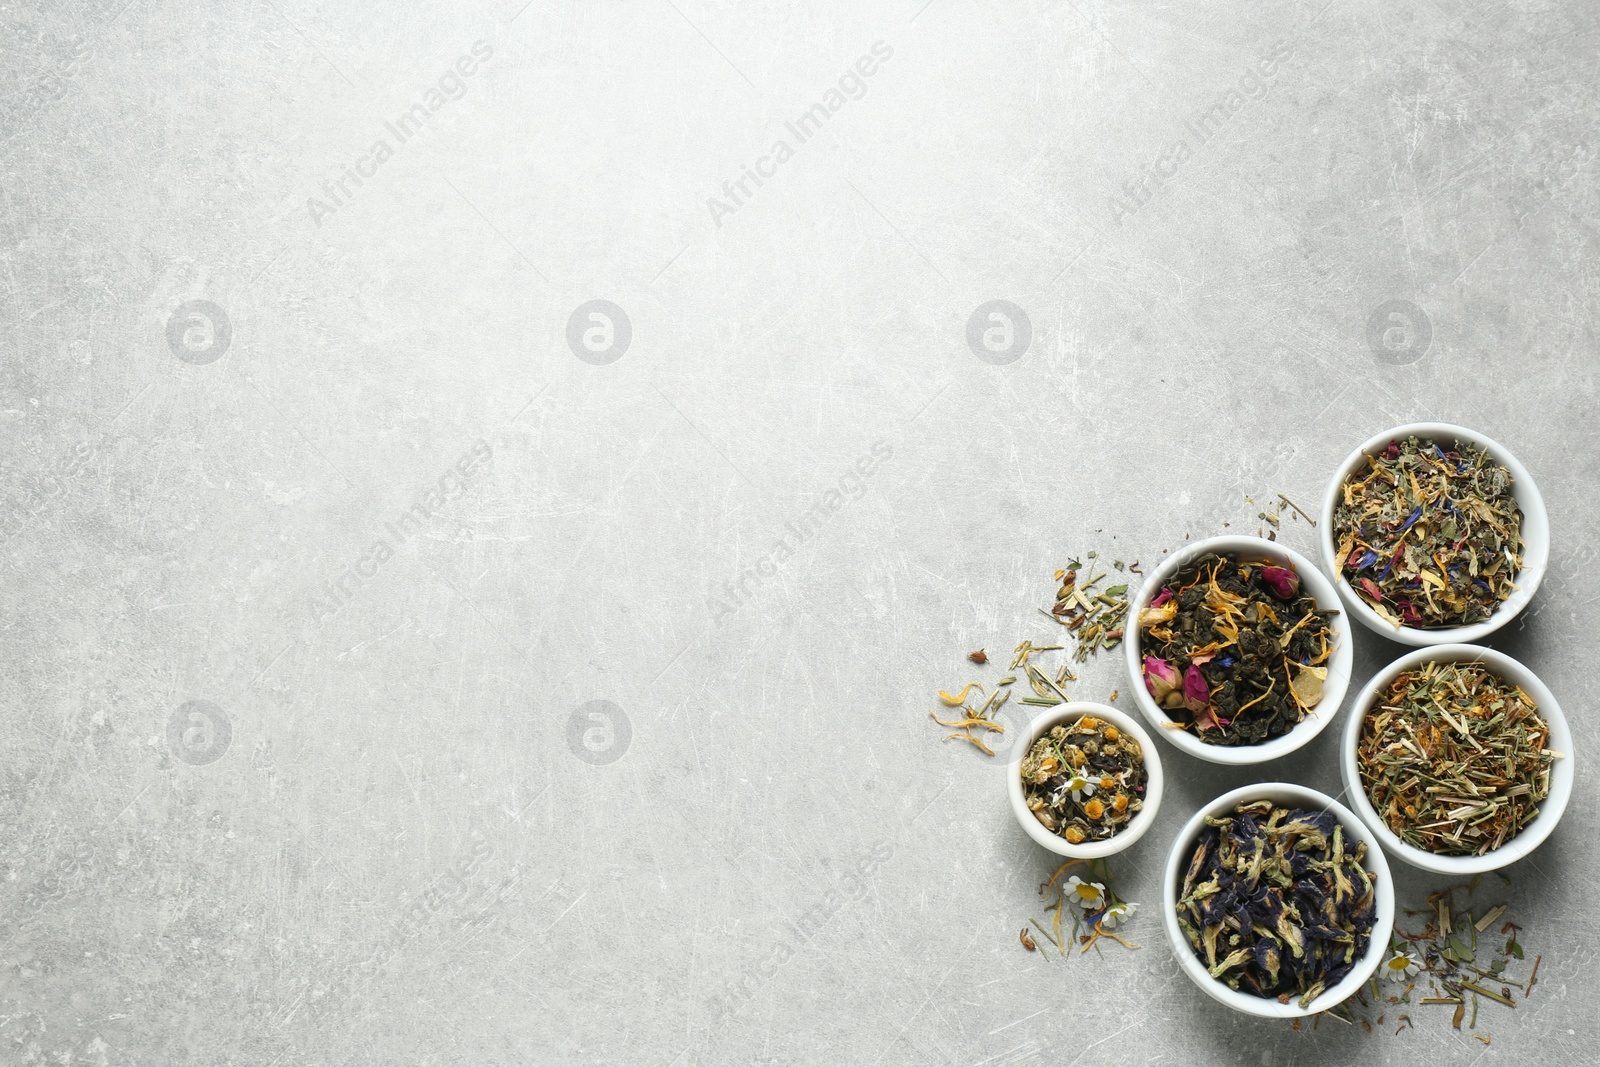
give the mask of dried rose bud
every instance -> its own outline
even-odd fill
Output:
[[[1209,707],[1209,686],[1199,667],[1191,665],[1186,671],[1183,678],[1184,706],[1196,714],[1207,711]]]
[[[1291,569],[1270,566],[1262,568],[1261,579],[1279,599],[1289,600],[1298,595],[1300,588],[1300,580],[1298,574]]]
[[[1155,701],[1160,704],[1168,694],[1179,688],[1180,684],[1177,672],[1172,664],[1156,657],[1145,656],[1143,671],[1147,687]]]

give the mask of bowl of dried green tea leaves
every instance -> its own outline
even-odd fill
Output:
[[[1323,561],[1351,613],[1374,632],[1401,643],[1417,646],[1479,641],[1517,615],[1535,595],[1548,563],[1550,540],[1548,517],[1541,495],[1527,470],[1502,445],[1474,431],[1448,424],[1418,423],[1395,428],[1369,439],[1346,459],[1327,486],[1319,532]]]
[[[1103,704],[1076,700],[1044,712],[1030,723],[1008,772],[1008,793],[1013,813],[1026,833],[1037,843],[1056,854],[1077,859],[1098,859],[1120,852],[1141,838],[1155,820],[1165,786],[1160,757],[1149,734],[1133,717]]]
[[[1551,835],[1570,800],[1575,776],[1571,730],[1553,694],[1527,666],[1496,650],[1473,644],[1421,648],[1397,659],[1374,676],[1356,699],[1341,740],[1341,774],[1353,809],[1391,854],[1418,868],[1455,877],[1496,870],[1527,855]]]
[[[1374,837],[1350,810],[1320,792],[1286,782],[1246,786],[1219,797],[1189,820],[1174,842],[1164,874],[1164,922],[1180,967],[1204,992],[1231,1008],[1257,1016],[1294,1019],[1324,1011],[1348,999],[1376,972],[1389,946],[1396,911],[1388,864]]]
[[[1354,657],[1338,597],[1329,581],[1303,556],[1276,542],[1253,537],[1227,536],[1204,540],[1176,552],[1154,570],[1135,598],[1126,655],[1135,698],[1146,718],[1168,742],[1204,761],[1236,765],[1264,762],[1295,751],[1316,736],[1335,715],[1348,687]]]

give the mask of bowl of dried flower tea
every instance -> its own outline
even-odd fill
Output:
[[[1452,876],[1466,876],[1497,869],[1527,856],[1551,834],[1570,800],[1575,776],[1571,732],[1555,697],[1534,673],[1509,655],[1481,646],[1462,644],[1420,648],[1379,670],[1355,700],[1341,740],[1341,775],[1355,813],[1393,856],[1421,869]]]
[[[1444,423],[1417,423],[1397,427],[1369,439],[1348,456],[1330,481],[1324,497],[1319,533],[1323,563],[1352,615],[1374,632],[1403,644],[1421,646],[1482,640],[1518,614],[1532,599],[1547,569],[1550,547],[1549,521],[1543,499],[1526,468],[1498,442],[1471,430]]]
[[[1349,684],[1353,657],[1348,629],[1333,584],[1303,556],[1276,542],[1244,535],[1205,539],[1173,553],[1152,572],[1132,603],[1125,649],[1133,692],[1143,715],[1165,739],[1187,753],[1210,762],[1237,765],[1264,762],[1287,754],[1310,742],[1337,713]]]
[[[1007,768],[1009,802],[1020,825],[1035,842],[1055,854],[1077,859],[1098,859],[1120,852],[1141,838],[1155,819],[1163,793],[1164,779],[1159,755],[1150,736],[1134,718],[1109,706],[1092,702],[1071,702],[1042,713],[1031,722]]]
[[[1262,783],[1230,791],[1197,812],[1180,831],[1169,855],[1163,879],[1164,925],[1182,971],[1209,996],[1238,1011],[1270,1018],[1300,1018],[1332,1008],[1357,992],[1375,972],[1390,947],[1396,905],[1389,868],[1375,837],[1350,810],[1319,791],[1287,783]]]

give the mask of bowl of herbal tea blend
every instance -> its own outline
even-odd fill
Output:
[[[1280,544],[1260,538],[1233,536],[1203,540],[1174,553],[1153,570],[1133,601],[1125,644],[1133,692],[1144,716],[1168,742],[1203,760],[1234,765],[1264,762],[1296,750],[1317,735],[1338,710],[1349,684],[1353,655],[1339,599],[1328,579],[1301,555]]]
[[[1164,924],[1180,967],[1203,991],[1227,1006],[1259,1017],[1292,1018],[1315,1014],[1341,1004],[1371,978],[1389,949],[1396,907],[1390,872],[1378,842],[1349,809],[1316,790],[1285,783],[1264,783],[1231,790],[1196,813],[1180,831],[1169,854],[1163,880]]]
[[[1008,767],[1008,793],[1012,810],[1023,830],[1037,843],[1056,854],[1078,859],[1098,859],[1120,852],[1141,838],[1156,818],[1165,784],[1159,755],[1150,736],[1134,718],[1107,705],[1082,701],[1063,704],[1036,717],[1017,744]]]
[[[1417,649],[1380,670],[1357,697],[1342,736],[1341,773],[1352,808],[1390,853],[1419,869],[1463,877],[1499,868],[1527,856],[1551,834],[1567,806],[1575,778],[1571,731],[1554,695],[1529,669],[1505,653],[1472,644]]]
[[[1323,562],[1351,613],[1374,632],[1402,643],[1419,646],[1482,640],[1520,612],[1535,594],[1549,560],[1549,526],[1544,502],[1528,471],[1500,444],[1474,431],[1448,424],[1422,423],[1401,426],[1371,438],[1344,460],[1325,493],[1319,533]]]

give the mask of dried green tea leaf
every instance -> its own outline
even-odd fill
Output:
[[[1153,699],[1176,722],[1208,744],[1254,745],[1287,733],[1320,703],[1335,638],[1329,622],[1336,611],[1319,609],[1294,570],[1270,562],[1208,552],[1178,569],[1155,593],[1138,619],[1143,679]]]

